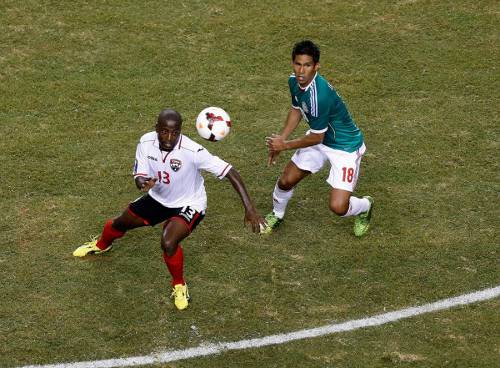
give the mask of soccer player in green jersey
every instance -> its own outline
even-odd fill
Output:
[[[361,159],[366,149],[362,133],[351,117],[344,102],[333,87],[319,73],[320,48],[308,39],[295,44],[292,53],[292,66],[293,72],[288,81],[292,103],[281,134],[273,134],[265,139],[269,152],[268,165],[274,164],[280,151],[297,149],[274,187],[273,196],[273,211],[266,216],[266,226],[261,229],[261,233],[269,234],[282,222],[288,202],[292,196],[294,187],[303,179],[312,173],[317,173],[328,160],[331,166],[327,181],[331,187],[329,199],[329,206],[332,212],[343,217],[355,216],[354,232],[355,236],[362,236],[368,231],[373,209],[373,199],[369,196],[359,198],[352,195],[358,178]],[[296,129],[301,119],[305,120],[310,128],[304,137],[288,140],[289,135]]]

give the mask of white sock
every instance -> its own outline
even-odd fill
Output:
[[[370,207],[370,202],[365,198],[359,198],[352,196],[351,196],[349,200],[349,208],[346,214],[345,214],[341,217],[346,217],[355,216],[359,214],[367,211]]]
[[[283,218],[285,213],[288,202],[293,194],[293,189],[286,191],[279,188],[277,182],[273,192],[273,211],[275,215],[279,218]]]

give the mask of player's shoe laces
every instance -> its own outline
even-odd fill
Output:
[[[97,247],[97,239],[85,243],[81,246],[76,249],[73,253],[73,256],[78,257],[83,257],[88,255],[97,254],[103,253],[109,251],[112,247],[112,245],[103,250]]]
[[[270,212],[272,213],[267,214],[265,218],[266,225],[262,227],[261,228],[260,233],[265,235],[270,234],[284,221],[280,218],[275,215],[274,212]]]
[[[354,232],[355,236],[360,237],[366,234],[370,226],[370,222],[373,210],[374,202],[373,198],[369,196],[365,196],[362,198],[367,198],[370,203],[370,207],[367,211],[360,214],[356,216],[354,226]]]
[[[186,284],[182,285],[183,284],[178,284],[174,285],[173,290],[171,295],[174,299],[174,303],[178,310],[183,310],[187,308],[189,303],[190,298],[187,286]]]

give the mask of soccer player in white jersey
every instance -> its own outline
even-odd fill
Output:
[[[266,225],[261,232],[269,234],[282,222],[288,202],[292,196],[294,187],[307,176],[320,170],[328,160],[331,165],[330,172],[327,181],[331,187],[329,199],[329,208],[336,214],[343,217],[355,216],[354,231],[355,236],[362,236],[368,231],[373,209],[373,199],[369,196],[359,198],[352,195],[358,178],[361,159],[366,149],[362,133],[351,117],[344,102],[331,85],[318,73],[320,53],[319,47],[309,40],[296,43],[292,51],[292,65],[293,73],[288,80],[292,102],[282,133],[266,137],[266,142],[269,152],[269,165],[274,164],[280,151],[297,149],[275,186],[273,194],[273,211],[266,216]],[[295,130],[302,118],[306,121],[310,128],[306,135],[297,139],[288,140],[289,135]]]
[[[159,114],[156,125],[156,130],[145,134],[141,138],[137,147],[134,171],[135,184],[145,195],[130,203],[121,215],[106,222],[100,237],[77,248],[72,254],[77,257],[83,257],[92,254],[99,254],[111,250],[113,241],[121,237],[129,230],[147,225],[152,226],[164,222],[161,240],[164,261],[172,277],[174,304],[180,310],[187,308],[189,301],[189,293],[183,274],[183,252],[180,242],[188,236],[205,216],[207,201],[203,178],[200,173],[201,170],[208,171],[220,179],[227,177],[242,200],[245,210],[244,222],[252,227],[253,232],[259,232],[265,221],[257,211],[238,172],[228,163],[210,153],[202,146],[181,134],[182,118],[178,112],[172,109],[164,109]]]

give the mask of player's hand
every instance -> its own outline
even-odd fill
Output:
[[[247,225],[251,226],[253,232],[256,233],[260,233],[261,227],[265,227],[266,223],[263,217],[254,209],[250,209],[250,210],[245,211],[245,220],[244,218],[245,225]]]
[[[268,166],[275,165],[276,163],[277,158],[280,152],[276,151],[270,151],[268,155],[268,160],[267,164]]]
[[[276,164],[276,160],[280,152],[286,148],[284,140],[281,136],[276,134],[272,134],[270,137],[266,137],[265,140],[269,153],[268,154],[268,160],[267,165],[270,166]]]
[[[287,149],[286,144],[284,139],[281,135],[275,134],[273,133],[270,137],[266,137],[265,139],[269,152],[279,152]]]
[[[147,192],[156,184],[157,180],[157,178],[144,178],[143,182],[142,182],[140,190],[143,192]]]

